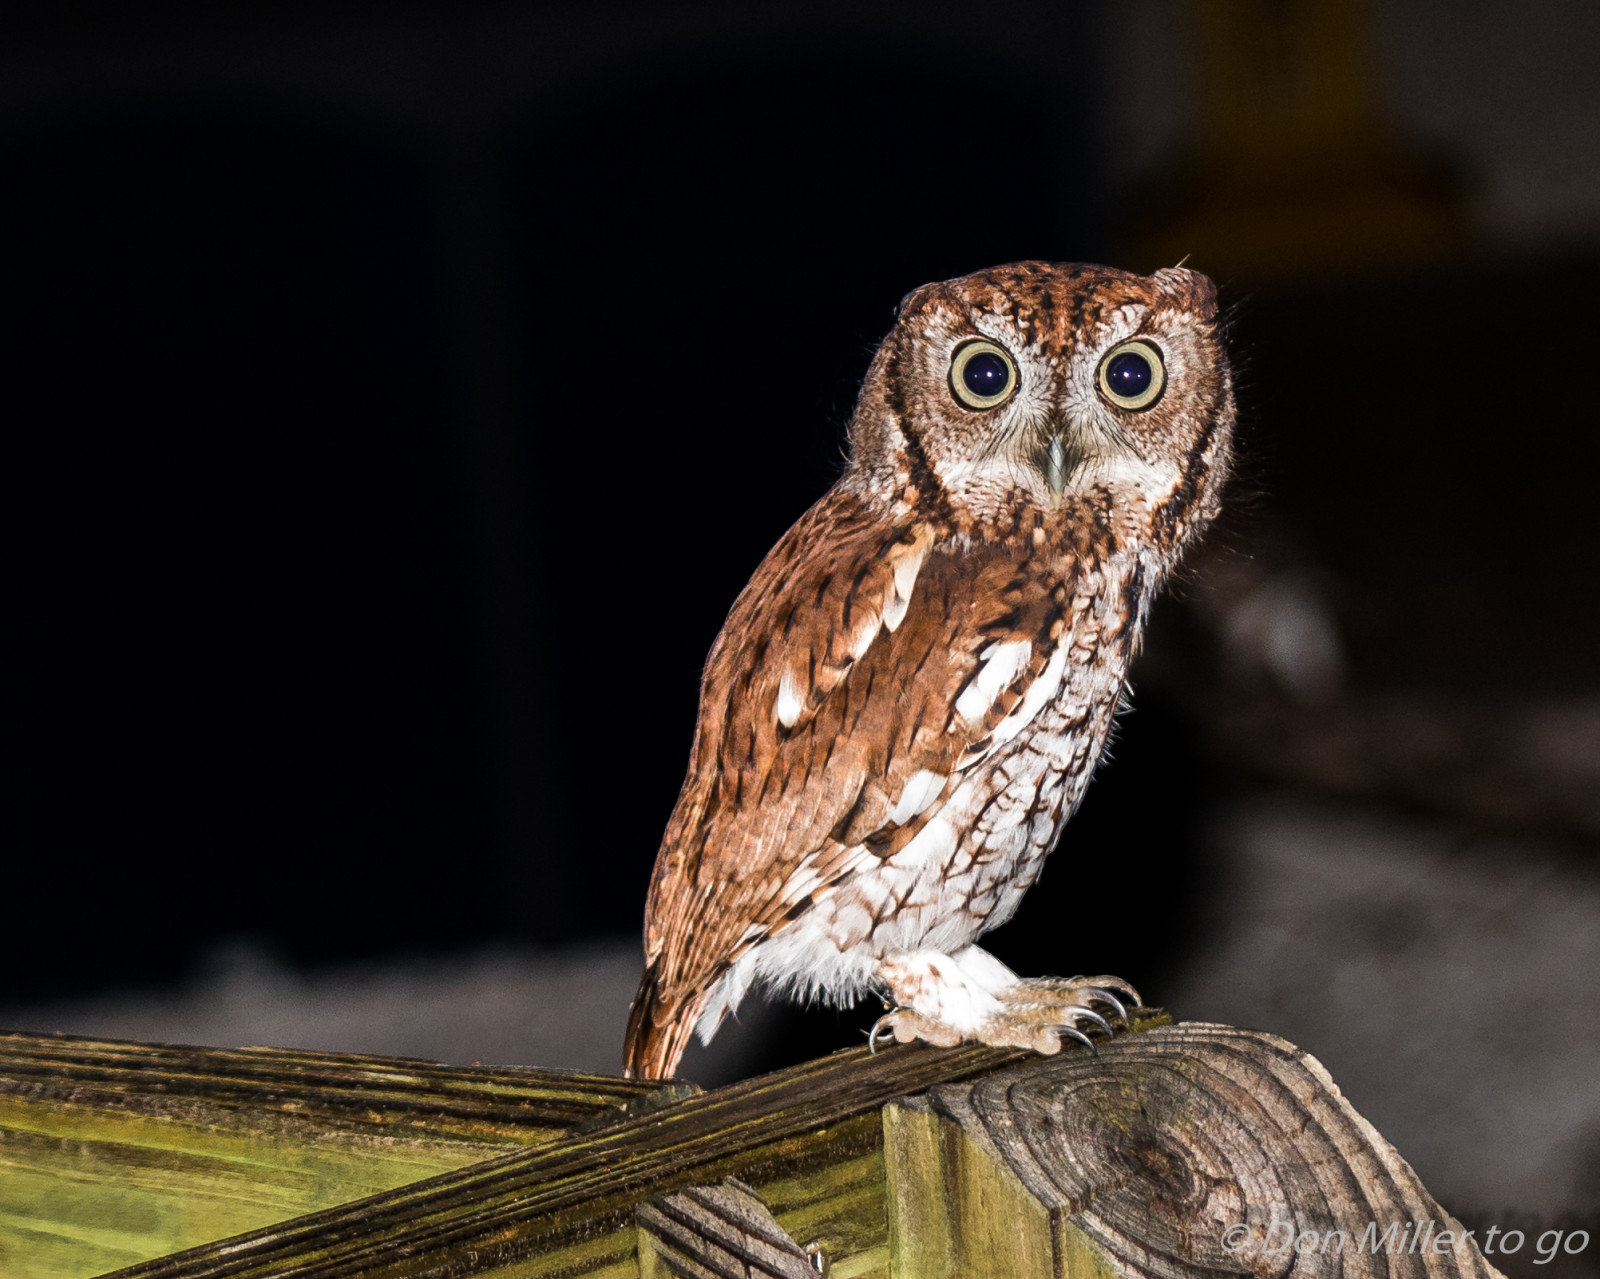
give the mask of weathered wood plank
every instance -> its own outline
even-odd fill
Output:
[[[545,1143],[599,1113],[619,1114],[663,1100],[659,1085],[559,1072],[442,1067],[419,1061],[259,1049],[228,1052],[5,1033],[0,1040],[0,1270],[5,1279],[78,1279],[325,1209],[467,1165],[505,1149]],[[674,1087],[664,1099],[676,1099],[693,1090]]]
[[[783,1230],[755,1190],[730,1177],[718,1186],[692,1186],[641,1205],[637,1211],[639,1279],[817,1279],[809,1255]]]
[[[1492,1279],[1496,1274],[1459,1226],[1427,1193],[1405,1161],[1355,1112],[1315,1059],[1272,1035],[1188,1023],[1104,1045],[1096,1058],[1074,1053],[1035,1061],[976,1080],[933,1087],[924,1097],[889,1106],[885,1114],[893,1266],[895,1276],[1066,1276],[1072,1279],[1183,1279],[1229,1273],[1385,1279]],[[1451,1247],[1406,1247],[1428,1221]],[[1394,1246],[1373,1248],[1391,1224]]]
[[[585,1271],[573,1253],[595,1241],[625,1239],[639,1200],[737,1176],[773,1202],[782,1200],[776,1189],[818,1174],[831,1186],[831,1169],[855,1162],[858,1177],[882,1151],[881,1107],[891,1099],[943,1082],[984,1074],[1024,1058],[1020,1052],[968,1047],[941,1050],[916,1045],[868,1055],[865,1049],[851,1050],[622,1121],[617,1126],[564,1140],[559,1147],[515,1153],[238,1238],[119,1272],[120,1279],[243,1279],[292,1273],[299,1279],[441,1277],[488,1274],[518,1276],[592,1273],[605,1258],[619,1257],[615,1243]],[[851,1233],[837,1219],[836,1208],[862,1196],[848,1180],[818,1217],[844,1239]],[[884,1259],[887,1239],[856,1240]],[[787,1209],[797,1212],[815,1203],[802,1194]]]
[[[123,1279],[345,1279],[466,1279],[615,1279],[800,1274],[799,1264],[838,1279],[1065,1275],[1069,1279],[1209,1279],[1228,1274],[1301,1279],[1499,1279],[1396,1153],[1350,1107],[1314,1059],[1270,1035],[1192,1024],[1120,1038],[1093,1055],[1071,1050],[1053,1058],[981,1049],[892,1048],[873,1058],[860,1049],[651,1110],[652,1096],[632,1098],[635,1113],[599,1112],[552,1144],[525,1149],[121,1272]],[[1411,1223],[1428,1223],[1430,1246],[1412,1244]]]
[[[960,1275],[974,1279],[1055,1275],[1049,1211],[1029,1196],[1014,1174],[932,1110],[925,1098],[910,1098],[885,1108],[884,1117],[891,1274],[896,1279]]]
[[[856,1123],[858,1135],[853,1140],[858,1153],[849,1153],[851,1145],[841,1125],[829,1161],[795,1175],[759,1180],[758,1191],[780,1225],[791,1237],[804,1242],[808,1255],[820,1259],[831,1279],[889,1279],[889,1243],[885,1168],[881,1140],[881,1122],[870,1114]]]
[[[266,1048],[224,1050],[138,1044],[60,1036],[0,1033],[0,1095],[39,1103],[70,1096],[105,1111],[226,1123],[231,1115],[243,1115],[246,1122],[382,1137],[421,1131],[431,1140],[454,1140],[491,1145],[544,1141],[587,1119],[662,1093],[660,1083],[566,1072],[507,1067],[447,1067],[419,1060]]]

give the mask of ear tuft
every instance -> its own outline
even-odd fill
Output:
[[[921,298],[937,286],[933,284],[926,284],[905,294],[896,305],[894,313],[896,320],[902,318],[905,313],[920,304]]]

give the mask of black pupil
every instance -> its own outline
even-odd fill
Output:
[[[1107,384],[1113,393],[1126,399],[1136,399],[1148,390],[1154,376],[1149,362],[1144,356],[1131,352],[1125,352],[1114,357],[1107,366],[1106,375]]]
[[[976,397],[991,398],[1002,394],[1009,388],[1010,372],[1006,361],[1000,355],[990,352],[981,352],[968,359],[961,375],[966,386]]]

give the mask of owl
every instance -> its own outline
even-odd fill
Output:
[[[1216,515],[1230,460],[1235,405],[1212,281],[1180,266],[1141,276],[1102,266],[1021,262],[922,287],[907,295],[870,366],[850,425],[848,462],[839,481],[778,541],[735,602],[707,660],[689,770],[657,857],[646,912],[646,969],[628,1023],[624,1067],[632,1077],[670,1077],[695,1031],[707,1042],[751,987],[842,1006],[873,993],[890,1006],[872,1037],[950,1045],[967,1040],[1056,1052],[1064,1040],[1112,1032],[1138,994],[1117,978],[1023,979],[974,943],[1013,915],[1081,798],[1106,741],[1151,602],[1186,548]],[[1074,867],[1086,895],[1106,890],[1104,864]]]

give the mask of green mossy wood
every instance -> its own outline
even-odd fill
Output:
[[[0,1035],[0,1274],[7,1279],[90,1276],[121,1264],[120,1279],[611,1276],[1050,1276],[1119,1279],[1346,1274],[1401,1279],[1494,1279],[1470,1239],[1446,1250],[1361,1252],[1357,1241],[1369,1223],[1433,1221],[1435,1231],[1456,1228],[1398,1156],[1348,1105],[1316,1060],[1272,1036],[1206,1025],[1172,1026],[1155,1013],[1095,1055],[1072,1048],[1053,1058],[979,1048],[854,1050],[712,1092],[553,1072],[442,1068],[415,1062],[260,1050],[218,1052]],[[1262,1250],[1273,1222],[1350,1239],[1342,1251]],[[1230,1253],[1222,1236],[1235,1222],[1243,1224]]]
[[[447,1068],[420,1061],[260,1049],[225,1052],[28,1035],[0,1035],[0,1278],[94,1275],[399,1187],[513,1149],[549,1142],[598,1114],[621,1114],[662,1095],[660,1085],[555,1072]],[[676,1085],[666,1099],[693,1091]]]

